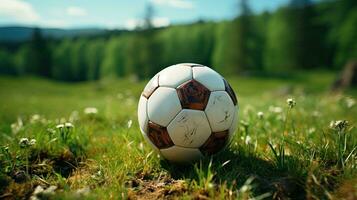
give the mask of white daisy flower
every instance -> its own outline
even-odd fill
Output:
[[[74,127],[74,125],[72,123],[68,122],[67,121],[64,125],[65,127],[69,129]]]
[[[28,138],[21,138],[19,142],[19,144],[21,148],[25,148],[29,145],[29,141]]]
[[[64,128],[64,124],[59,124],[55,127],[58,129],[63,129]]]
[[[132,120],[128,120],[127,125],[128,128],[130,129],[132,125]]]
[[[31,139],[29,142],[29,145],[32,146],[36,144],[36,140],[35,139]]]
[[[289,107],[292,108],[296,105],[296,101],[292,98],[288,98],[287,101],[286,101]]]
[[[98,109],[94,107],[88,107],[84,109],[84,113],[88,115],[94,115],[98,113]]]

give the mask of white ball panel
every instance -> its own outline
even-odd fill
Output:
[[[191,79],[192,79],[192,70],[190,66],[183,64],[178,64],[166,68],[159,72],[159,84],[160,86],[176,88],[177,87],[183,83]]]
[[[234,135],[238,125],[238,107],[236,104],[235,109],[234,116],[233,118],[231,127],[229,129],[229,141],[231,141],[231,140]]]
[[[167,159],[168,160],[175,162],[184,163],[191,162],[199,160],[203,156],[199,150],[200,149],[194,148],[187,148],[176,146],[171,147],[166,149],[161,149],[160,151],[163,157]]]
[[[173,118],[179,113],[181,109],[181,105],[177,94],[176,89],[164,87],[159,87],[150,97],[147,104],[148,108],[147,110],[148,112],[148,119],[161,126],[166,127]]]
[[[216,91],[211,93],[205,112],[206,114],[212,130],[214,132],[224,131],[229,129],[230,128],[232,124],[233,118],[236,112],[235,107],[230,97],[227,92],[223,91]]]
[[[147,110],[147,104],[148,100],[143,96],[141,96],[139,100],[138,109],[138,119],[140,128],[146,132],[147,132],[148,121]]]
[[[208,138],[211,134],[211,129],[205,114],[203,111],[187,109],[184,109],[173,119],[167,127],[168,132],[174,144],[183,147],[198,148],[203,145],[203,144]]]
[[[158,84],[158,74],[157,74],[148,82],[143,91],[143,95],[148,98],[152,93],[159,85]]]
[[[205,86],[211,91],[225,90],[225,87],[224,82],[222,76],[217,73],[217,72],[213,70],[208,67],[194,67],[192,68],[193,72],[193,78]]]

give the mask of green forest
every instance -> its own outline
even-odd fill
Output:
[[[335,70],[342,68],[348,60],[357,59],[357,0],[323,1],[313,2],[306,0],[292,0],[289,4],[274,11],[254,14],[249,7],[246,1],[241,1],[238,8],[240,14],[233,20],[217,22],[201,21],[191,24],[175,25],[163,28],[154,28],[150,20],[154,14],[149,7],[145,12],[145,25],[134,30],[111,33],[88,37],[84,36],[60,39],[45,38],[41,33],[41,29],[35,28],[31,40],[18,44],[11,48],[6,45],[0,45],[0,74],[19,76],[26,75],[36,75],[53,79],[67,81],[78,81],[97,80],[103,77],[121,77],[134,76],[139,79],[149,78],[161,69],[173,64],[185,62],[200,63],[212,67],[224,75],[259,74],[280,74],[289,73],[299,70],[324,69]]]

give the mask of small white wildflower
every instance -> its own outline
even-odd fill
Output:
[[[335,121],[331,121],[329,126],[330,128],[335,130],[342,131],[346,129],[349,125],[349,122],[346,120],[339,120]]]
[[[139,145],[139,149],[142,150],[144,149],[144,146],[142,142],[140,142]]]
[[[74,125],[72,123],[68,122],[67,121],[64,125],[65,127],[69,129],[74,127]]]
[[[127,125],[128,128],[130,129],[132,125],[132,120],[128,120]]]
[[[335,121],[330,121],[329,126],[329,128],[333,129],[334,127]]]
[[[32,115],[30,119],[30,123],[35,123],[39,122],[41,118],[39,114],[36,114]]]
[[[22,130],[23,126],[23,122],[21,118],[19,117],[18,117],[16,122],[11,124],[11,129],[13,134],[17,134],[18,132]]]
[[[28,138],[21,138],[19,142],[19,144],[21,148],[25,148],[28,147],[29,143],[29,142]]]
[[[243,120],[241,120],[240,123],[241,125],[242,123],[243,127],[247,128],[249,125],[249,123]]]
[[[346,98],[345,102],[346,100],[346,105],[348,108],[352,108],[355,104],[355,100],[352,98],[348,97],[349,98]]]
[[[63,129],[64,128],[64,124],[59,124],[55,127],[58,129]]]
[[[257,113],[257,115],[259,119],[263,119],[264,117],[264,113],[260,111]]]
[[[246,146],[247,145],[251,143],[251,138],[248,134],[248,136],[246,136],[245,141]]]
[[[19,125],[18,127],[16,123],[12,123],[11,125],[11,129],[13,134],[17,134],[20,130]]]
[[[296,101],[292,98],[288,98],[287,101],[286,101],[289,107],[292,108],[296,105]]]
[[[36,144],[36,140],[35,139],[31,139],[29,142],[29,145],[32,146]]]
[[[339,120],[335,122],[335,127],[336,127],[341,130],[345,128],[349,125],[347,120]]]
[[[98,113],[98,109],[94,107],[88,107],[84,109],[84,113],[88,115],[94,115]]]
[[[79,120],[79,115],[78,111],[74,110],[76,111],[71,112],[69,119],[70,122],[74,122]]]
[[[315,133],[316,129],[317,128],[312,127],[308,129],[308,133],[310,134]]]

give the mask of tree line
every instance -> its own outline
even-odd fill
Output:
[[[253,14],[250,9],[247,0],[239,0],[240,15],[233,20],[218,22],[207,22],[201,21],[188,25],[177,25],[158,29],[151,26],[151,19],[153,15],[152,8],[148,7],[145,16],[145,24],[137,30],[107,37],[87,38],[89,37],[67,38],[60,40],[43,39],[40,29],[35,29],[31,40],[22,44],[13,52],[4,48],[0,49],[0,74],[22,75],[29,74],[42,76],[65,81],[76,81],[97,80],[106,76],[122,77],[134,75],[141,79],[150,77],[166,66],[183,62],[191,62],[200,63],[214,68],[224,75],[230,75],[246,73],[282,73],[302,69],[306,70],[320,68],[337,69],[344,65],[348,60],[357,59],[357,1],[352,0],[324,1],[313,3],[308,0],[291,0],[289,4],[270,13]]]

